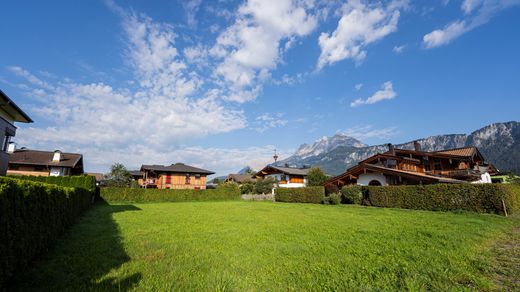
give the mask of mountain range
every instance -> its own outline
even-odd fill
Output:
[[[477,130],[469,134],[453,134],[432,136],[396,145],[397,148],[414,149],[413,141],[418,141],[424,151],[434,151],[471,146],[477,146],[488,162],[493,164],[502,172],[514,172],[520,175],[520,122],[512,121],[503,123],[494,123]],[[388,148],[387,144],[369,146],[355,138],[342,134],[337,134],[332,137],[323,137],[317,140],[312,144],[302,144],[293,155],[284,160],[278,161],[278,165],[300,166],[305,165],[320,166],[328,175],[337,175],[366,158],[375,154],[386,152]]]

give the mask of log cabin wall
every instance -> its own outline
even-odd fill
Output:
[[[206,189],[206,175],[190,174],[189,178],[188,180],[186,174],[170,174],[164,173],[160,174],[156,184],[157,188],[166,189]]]

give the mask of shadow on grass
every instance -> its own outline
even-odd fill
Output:
[[[115,275],[115,271],[130,259],[124,248],[119,228],[113,217],[114,213],[142,210],[132,205],[111,205],[105,202],[99,202],[81,218],[79,222],[75,225],[61,238],[53,249],[34,262],[30,268],[24,273],[17,275],[8,290],[53,290],[100,291],[126,290],[135,286],[140,280],[142,275],[138,272],[134,273],[127,272],[122,274]]]

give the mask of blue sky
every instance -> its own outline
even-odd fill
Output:
[[[274,148],[285,158],[301,144],[340,132],[354,136],[368,144],[397,143],[437,134],[468,133],[490,123],[518,120],[520,104],[520,0],[366,1],[274,0],[222,1],[2,1],[3,24],[0,28],[0,87],[34,119],[34,124],[20,124],[15,140],[18,147],[84,153],[87,171],[106,172],[112,163],[121,162],[133,169],[144,163],[168,164],[181,161],[226,174],[247,165],[258,167],[270,161]]]

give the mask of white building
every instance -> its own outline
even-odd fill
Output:
[[[278,187],[287,188],[296,188],[303,187],[307,186],[307,176],[310,169],[308,168],[302,168],[284,167],[268,165],[257,173],[256,176],[264,179],[270,177],[274,179],[277,183]]]

